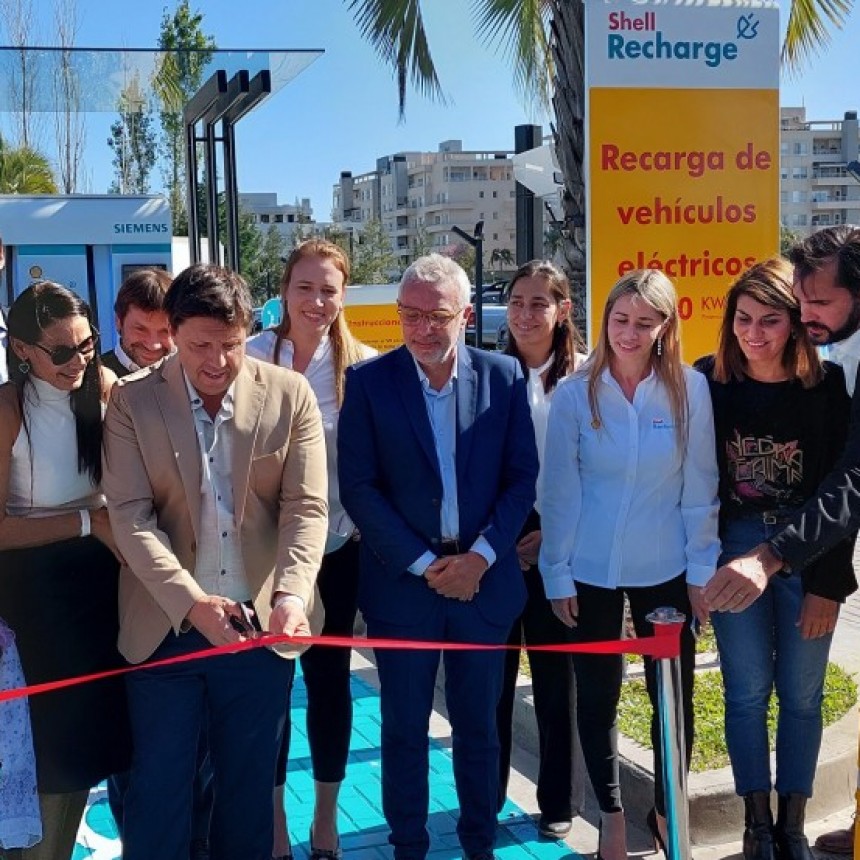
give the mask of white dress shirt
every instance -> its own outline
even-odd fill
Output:
[[[542,375],[551,367],[556,355],[552,353],[544,364],[535,368],[528,368],[527,393],[531,416],[535,432],[535,439],[539,463],[539,472],[537,482],[537,498],[534,509],[540,512],[540,500],[542,484],[544,473],[544,457],[548,419],[552,397],[558,384],[563,380],[559,380],[555,387],[546,392]],[[578,369],[585,356],[577,352],[574,357],[574,370]]]
[[[459,510],[457,490],[456,459],[456,402],[457,362],[456,354],[449,379],[438,391],[432,387],[426,374],[416,360],[415,365],[419,377],[433,437],[442,484],[442,493],[440,519],[440,532],[443,540],[459,540]],[[479,535],[469,550],[482,556],[489,567],[495,562],[496,553],[483,535]],[[429,566],[438,557],[428,549],[407,569],[417,576],[423,576]]]
[[[218,413],[213,420],[203,407],[203,402],[186,375],[185,380],[191,405],[201,457],[201,510],[194,577],[207,594],[220,596],[240,602],[248,601],[251,596],[245,573],[239,533],[236,523],[232,481],[232,459],[234,424],[234,382],[225,394]]]
[[[117,340],[114,349],[114,353],[118,361],[130,372],[136,372],[142,368],[127,355],[123,348],[120,340]]]
[[[844,372],[848,395],[853,397],[860,358],[860,329],[845,340],[822,347],[821,352],[823,357],[841,366]]]
[[[598,388],[601,416],[600,426],[595,428],[588,402],[588,379],[586,370],[575,374],[558,385],[551,407],[547,431],[544,468],[553,479],[542,486],[541,510],[543,538],[539,563],[548,599],[570,597],[576,593],[574,580],[606,588],[641,587],[665,582],[685,572],[687,583],[702,586],[713,576],[720,550],[718,535],[718,480],[711,401],[706,378],[695,370],[684,367],[689,405],[689,442],[685,451],[678,452],[673,416],[668,394],[653,372],[638,385],[631,404],[607,368]]]
[[[307,380],[317,399],[322,417],[327,459],[328,481],[329,529],[325,549],[326,555],[344,545],[356,528],[340,502],[337,474],[337,427],[339,412],[336,394],[334,356],[329,337],[324,336],[303,375]],[[248,339],[246,346],[247,355],[272,364],[276,336],[273,330],[266,330]],[[293,369],[294,344],[285,337],[281,343],[278,365]],[[362,344],[363,359],[377,355],[377,350]]]

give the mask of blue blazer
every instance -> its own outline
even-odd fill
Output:
[[[418,623],[442,598],[421,578],[406,570],[427,550],[433,551],[440,541],[442,483],[427,409],[414,360],[404,346],[348,370],[338,429],[338,470],[341,501],[362,534],[359,606],[366,617],[406,626]],[[488,623],[508,627],[523,609],[526,593],[514,546],[522,525],[534,504],[538,462],[525,382],[518,362],[509,357],[458,346],[456,462],[460,544],[467,550],[481,533],[496,552],[496,561],[484,576],[473,604]]]

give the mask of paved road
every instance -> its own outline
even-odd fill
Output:
[[[354,696],[356,713],[350,765],[342,796],[342,832],[346,858],[377,860],[391,857],[379,800],[379,719],[375,669],[360,653],[354,653]],[[535,791],[536,759],[520,748],[513,755],[514,772],[510,784],[510,799],[500,818],[498,857],[502,860],[547,860],[593,854],[597,847],[597,809],[593,798],[589,796],[583,816],[577,819],[567,843],[553,843],[539,838],[531,815],[536,813]],[[460,856],[455,836],[456,802],[450,764],[450,727],[442,716],[435,713],[430,725],[434,740],[431,750],[432,809],[430,825],[433,840],[431,860],[457,860]],[[303,687],[298,682],[293,700],[294,746],[290,767],[288,807],[296,860],[307,858],[307,834],[312,813],[312,781],[304,731],[304,708]],[[102,788],[94,790],[73,860],[116,860],[119,856],[119,844]],[[831,657],[860,679],[860,594],[853,595],[846,604],[841,615]],[[716,846],[693,847],[694,860],[724,860],[741,856],[740,841]],[[630,821],[628,826],[631,857],[654,853],[643,822]],[[845,809],[827,819],[811,823],[806,830],[810,836],[847,824],[852,809],[847,803]]]

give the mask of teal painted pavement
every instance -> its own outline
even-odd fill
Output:
[[[352,679],[354,718],[349,767],[340,797],[340,828],[345,857],[360,860],[382,860],[393,856],[387,841],[387,831],[381,809],[380,790],[380,723],[378,694],[374,688],[353,674]],[[288,779],[287,807],[295,860],[306,860],[309,851],[307,842],[313,809],[313,784],[305,727],[305,688],[298,676],[292,702],[293,733]],[[428,826],[431,833],[430,860],[458,860],[462,857],[456,835],[457,801],[452,772],[450,751],[435,741],[431,741],[430,758],[431,780],[431,806]],[[566,845],[541,839],[531,817],[509,801],[501,814],[496,851],[499,860],[552,860],[578,857]],[[116,828],[108,807],[104,785],[93,790],[72,860],[115,860],[121,856]]]

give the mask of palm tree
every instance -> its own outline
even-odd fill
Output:
[[[48,194],[57,193],[58,187],[48,159],[37,151],[27,146],[12,148],[0,137],[0,193],[11,194]]]
[[[553,108],[555,121],[552,125],[556,152],[564,183],[562,194],[562,251],[575,288],[581,290],[580,298],[584,300],[585,260],[585,178],[583,173],[585,92],[584,85],[584,4],[579,0],[472,0],[478,36],[499,42],[511,50],[514,60],[514,77],[522,92]],[[396,72],[401,116],[404,108],[407,79],[423,94],[445,100],[423,22],[421,0],[344,0],[354,15],[361,33]],[[840,27],[853,8],[853,0],[792,0],[782,54],[786,67],[795,69],[812,53],[827,44],[830,27]]]

